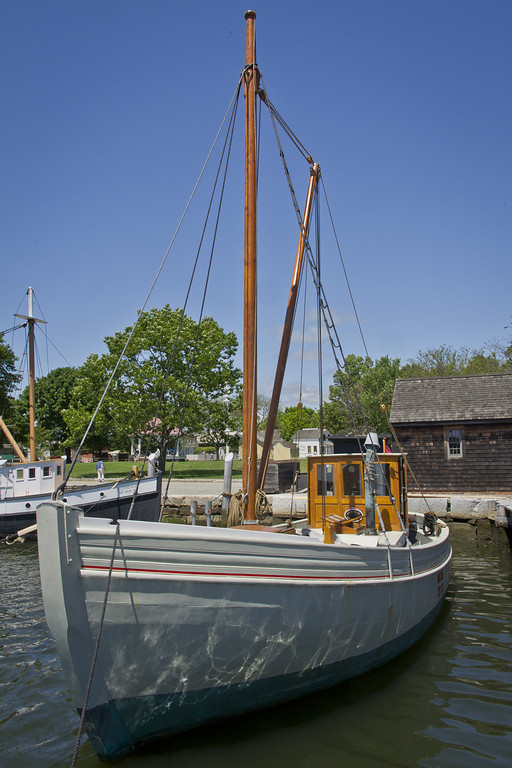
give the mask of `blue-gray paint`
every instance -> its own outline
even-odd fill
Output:
[[[436,618],[443,603],[442,598],[433,611],[408,632],[378,648],[360,656],[308,671],[259,680],[246,684],[211,688],[187,692],[111,701],[88,712],[85,719],[86,729],[94,749],[101,760],[108,761],[116,760],[136,746],[208,723],[253,710],[258,710],[324,689],[365,673],[386,663],[416,643]]]

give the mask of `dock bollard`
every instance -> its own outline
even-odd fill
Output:
[[[205,503],[206,521],[207,519],[207,527],[211,527],[212,523],[211,521],[212,515],[212,501],[208,499]]]
[[[192,525],[196,525],[196,518],[197,502],[195,501],[191,501],[190,508],[192,519]]]

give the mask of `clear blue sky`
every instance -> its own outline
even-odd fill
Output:
[[[167,0],[4,0],[0,6],[1,108],[0,127],[1,168],[0,235],[2,262],[0,331],[10,327],[28,285],[32,285],[48,325],[48,337],[71,365],[81,365],[89,354],[104,352],[103,338],[130,324],[146,295],[236,85],[244,61],[245,9],[257,11],[257,57],[269,95],[321,167],[371,358],[388,354],[406,361],[419,351],[442,345],[473,348],[506,336],[511,319],[512,259],[512,2],[508,0],[286,0],[174,2]],[[295,223],[282,214],[284,233],[264,219],[286,187],[261,170],[260,290],[260,389],[267,392],[296,249]],[[234,170],[228,225],[222,236],[222,262],[214,268],[206,310],[227,330],[240,331],[242,179]],[[188,229],[166,266],[148,306],[180,305],[196,240]],[[361,354],[342,284],[329,280],[326,287],[347,352]],[[39,343],[44,372],[65,363],[54,349]],[[294,181],[301,206],[308,179],[307,166],[298,166]],[[296,400],[296,370],[292,368],[285,399]],[[305,383],[305,403],[316,384],[314,376]]]

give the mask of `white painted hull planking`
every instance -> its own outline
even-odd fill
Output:
[[[116,759],[136,745],[211,721],[281,702],[330,686],[379,666],[411,646],[427,630],[441,608],[449,582],[451,551],[447,528],[443,526],[439,536],[423,537],[415,546],[404,545],[404,535],[396,546],[389,546],[382,536],[337,536],[335,544],[324,544],[319,531],[307,536],[268,532],[135,522],[121,521],[101,638],[85,721],[86,730],[100,759]],[[38,530],[41,574],[45,611],[77,709],[82,709],[104,601],[116,531],[109,521],[84,517],[79,510],[53,502],[38,508]]]

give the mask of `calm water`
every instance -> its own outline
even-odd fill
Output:
[[[512,556],[505,542],[481,534],[478,539],[472,527],[461,525],[455,527],[453,576],[447,602],[436,625],[421,643],[393,664],[332,691],[285,706],[189,734],[117,763],[122,768],[218,768],[249,768],[262,765],[266,768],[383,768],[394,766],[420,766],[424,768],[471,768],[512,765]],[[0,547],[0,766],[22,768],[34,764],[41,768],[70,766],[78,723],[45,621],[40,591],[36,543]],[[101,767],[84,736],[77,764],[83,768]]]

